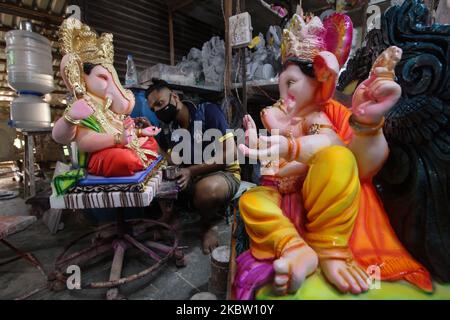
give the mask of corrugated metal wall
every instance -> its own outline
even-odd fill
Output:
[[[158,63],[170,64],[168,13],[166,1],[162,0],[122,0],[118,1],[108,0],[73,0],[68,3],[79,5],[82,11],[82,19],[99,33],[109,32],[114,34],[116,68],[121,78],[125,75],[127,54],[132,54],[138,69],[143,69]],[[186,16],[181,11],[174,14],[174,37],[176,62],[189,52],[190,48],[195,47],[201,48],[202,44],[215,35],[221,35],[219,27],[215,28],[200,21]],[[217,21],[218,27],[224,21]]]

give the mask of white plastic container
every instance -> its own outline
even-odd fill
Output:
[[[14,127],[18,128],[27,129],[31,129],[46,128],[51,127],[51,113],[49,104],[44,101],[41,96],[31,95],[21,95],[12,101],[11,106],[11,118]]]
[[[51,45],[50,41],[45,37],[33,32],[26,30],[13,30],[6,33],[5,37],[7,62],[8,80],[10,86],[18,92],[25,91],[32,91],[43,95],[54,91],[54,84]]]
[[[51,127],[51,113],[49,104],[44,101],[42,96],[54,90],[54,80],[53,73],[51,44],[48,39],[32,31],[32,24],[24,24],[23,30],[15,30],[7,32],[5,36],[6,46],[8,81],[9,85],[21,95],[11,102],[11,112],[10,116],[14,127],[25,129],[35,129]]]

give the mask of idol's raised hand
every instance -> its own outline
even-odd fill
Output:
[[[397,102],[401,96],[401,86],[395,82],[395,67],[401,59],[402,55],[402,50],[397,47],[390,47],[380,55],[374,64],[369,78],[360,85],[356,90],[353,97],[352,110],[356,121],[365,124],[377,124],[381,122],[383,117]]]

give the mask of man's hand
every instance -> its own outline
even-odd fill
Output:
[[[185,190],[188,186],[191,180],[192,176],[190,169],[186,168],[182,168],[181,170],[180,168],[177,178],[177,183],[178,185],[181,190]]]
[[[135,123],[137,129],[146,129],[144,128],[152,127],[152,125],[148,119],[144,117],[139,117],[134,119]]]

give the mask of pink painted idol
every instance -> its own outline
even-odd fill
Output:
[[[395,81],[395,67],[402,57],[402,50],[396,47],[389,47],[374,64],[369,78],[356,89],[350,109],[333,100],[338,74],[348,58],[352,40],[353,26],[349,17],[342,14],[334,14],[323,22],[317,17],[307,16],[302,13],[294,16],[283,36],[283,57],[284,70],[279,78],[280,102],[260,113],[264,126],[273,134],[269,137],[258,137],[253,119],[249,115],[244,118],[249,144],[239,148],[247,157],[264,160],[263,185],[249,191],[240,199],[240,212],[250,239],[250,250],[238,257],[234,291],[236,299],[252,299],[257,289],[268,284],[275,295],[283,296],[296,293],[304,284],[307,278],[320,270],[326,281],[342,294],[360,294],[369,290],[367,268],[378,265],[381,271],[381,279],[390,281],[405,280],[425,291],[432,291],[431,279],[426,269],[412,258],[397,239],[371,180],[382,167],[390,151],[383,133],[384,116],[396,103],[401,95],[401,88]]]
[[[154,137],[159,133],[160,129],[152,127],[137,130],[134,120],[129,117],[134,107],[135,101],[132,92],[123,88],[113,65],[114,55],[113,38],[111,34],[104,34],[100,37],[77,19],[70,18],[64,21],[60,29],[61,50],[64,55],[61,64],[61,73],[67,87],[73,95],[73,99],[66,110],[63,117],[56,122],[53,132],[53,137],[56,142],[67,145],[74,141],[83,155],[80,165],[85,166],[88,173],[98,176],[110,177],[131,176],[138,172],[143,170],[157,157],[158,146]],[[71,179],[60,179],[57,188],[61,193],[68,188],[63,182]]]

